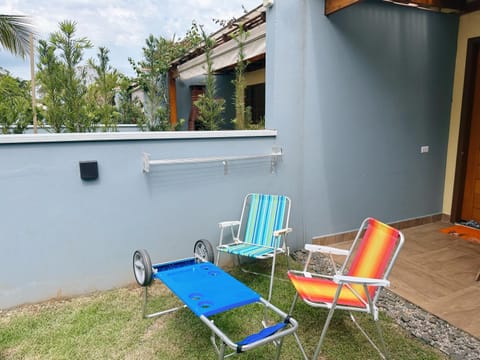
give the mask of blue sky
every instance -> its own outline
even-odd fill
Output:
[[[142,49],[149,34],[170,38],[174,36],[182,37],[189,28],[193,20],[205,26],[207,32],[212,32],[218,29],[218,25],[214,24],[212,19],[228,19],[241,16],[244,8],[250,10],[261,4],[261,0],[129,0],[1,0],[0,5],[0,14],[18,14],[30,16],[36,31],[41,39],[48,39],[49,34],[58,30],[58,23],[64,20],[74,20],[77,24],[77,37],[86,37],[94,44],[94,48],[86,52],[84,60],[95,57],[99,46],[104,46],[110,49],[110,60],[112,65],[124,74],[132,76],[133,72],[128,61],[128,56],[140,61],[142,54]],[[0,47],[0,66],[8,70],[14,76],[30,80],[30,67],[28,58],[24,60],[13,56]]]

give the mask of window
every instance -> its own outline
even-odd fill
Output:
[[[251,108],[251,124],[262,124],[264,120],[265,114],[265,83],[255,84],[256,85],[247,86],[245,92],[245,105]]]

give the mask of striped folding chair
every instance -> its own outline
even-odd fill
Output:
[[[288,254],[288,248],[286,244],[286,236],[292,229],[288,228],[288,224],[290,215],[290,200],[287,196],[260,194],[248,194],[244,200],[241,216],[239,221],[225,221],[219,223],[220,231],[220,242],[217,248],[218,252],[216,263],[218,265],[221,253],[226,253],[237,256],[237,261],[239,265],[241,264],[240,257],[242,256],[257,259],[272,259],[268,300],[270,301],[272,293],[276,255],[280,253]],[[224,234],[224,229],[230,229],[231,239],[228,243],[223,244]]]
[[[379,353],[382,358],[386,358],[386,348],[380,326],[378,322],[378,310],[376,303],[383,287],[388,287],[390,283],[387,279],[404,241],[404,237],[401,232],[373,218],[368,218],[363,221],[350,250],[308,244],[304,247],[309,252],[303,271],[289,271],[288,275],[297,291],[289,313],[292,313],[299,295],[309,306],[327,308],[329,312],[318,342],[313,359],[317,359],[333,314],[336,309],[348,311],[352,320],[362,333]],[[308,269],[312,256],[316,252],[329,255],[336,273],[332,276],[310,273]],[[376,325],[382,350],[375,343],[358,323],[353,315],[353,311],[365,312],[371,314]],[[333,259],[334,255],[347,256],[339,271]],[[297,337],[297,341],[302,349],[302,347]]]

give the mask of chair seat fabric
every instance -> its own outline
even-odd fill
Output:
[[[318,303],[332,303],[339,284],[337,284],[330,279],[316,278],[312,277],[312,278],[294,274],[289,272],[288,275],[301,298],[308,301]],[[339,305],[352,306],[361,308],[365,308],[366,306],[347,286],[343,285],[337,304]]]
[[[330,258],[338,275],[345,275],[344,281],[351,280],[351,283],[345,282],[338,284],[329,276],[315,276],[307,273],[314,252],[323,253],[325,249],[321,247],[317,248],[313,246],[305,248],[309,252],[303,272],[289,270],[288,275],[297,292],[291,307],[292,312],[299,295],[309,306],[329,309],[319,340],[312,359],[318,358],[335,310],[345,310],[350,312],[350,316],[362,333],[379,353],[383,360],[387,358],[387,352],[380,325],[377,323],[376,329],[378,333],[379,346],[374,341],[355,319],[352,313],[354,311],[369,313],[374,321],[378,321],[378,308],[376,304],[381,290],[388,284],[387,279],[393,265],[404,242],[404,237],[401,232],[373,218],[365,218],[362,223],[353,242],[341,268],[337,270],[333,258]]]
[[[254,245],[272,247],[274,247],[276,243],[276,238],[273,231],[281,229],[284,221],[287,200],[285,196],[260,194],[252,194],[251,197],[250,207],[247,220],[243,242]]]
[[[233,244],[229,245],[224,248],[228,253],[238,255],[250,257],[255,258],[269,256],[273,256],[275,249],[268,247],[243,243]]]
[[[257,333],[249,336],[236,344],[239,345],[246,345],[262,339],[264,339],[274,334],[286,326],[288,324],[285,322],[281,322],[269,327],[265,328]]]
[[[286,253],[288,249],[286,242],[287,233],[292,230],[288,227],[291,201],[287,196],[266,194],[250,193],[244,199],[240,220],[233,222],[229,221],[220,223],[220,235],[219,244],[217,247],[217,265],[219,262],[221,252],[237,256],[238,265],[241,265],[241,257],[249,257],[257,260],[272,259],[268,300],[270,300],[272,294],[276,257],[277,254]],[[224,229],[229,229],[231,234],[224,234]],[[223,243],[226,239],[229,243]]]

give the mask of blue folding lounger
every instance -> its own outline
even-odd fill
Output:
[[[257,293],[215,265],[208,261],[207,253],[211,251],[211,245],[204,240],[200,240],[195,245],[195,257],[180,260],[152,265],[147,250],[136,250],[133,257],[134,274],[138,284],[144,287],[144,302],[143,313],[144,317],[151,317],[163,315],[182,308],[187,307],[204,323],[212,330],[212,343],[219,359],[249,350],[268,343],[274,343],[276,350],[275,360],[279,358],[284,336],[294,333],[299,325],[295,320],[263,298]],[[260,331],[236,342],[230,339],[210,318],[211,316],[254,303],[261,303],[263,308],[272,310],[280,318],[280,322],[270,326],[266,326]],[[182,301],[184,305],[146,315],[147,295],[147,288],[154,279],[161,281]],[[217,339],[221,340],[217,346]]]

